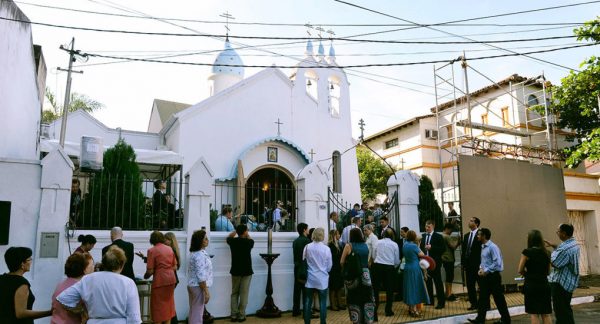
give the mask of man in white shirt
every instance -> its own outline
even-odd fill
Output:
[[[351,229],[356,228],[360,228],[360,227],[362,223],[362,219],[361,217],[357,215],[352,218],[352,223],[344,228],[342,232],[341,238],[340,240],[344,245],[349,242],[349,234]]]
[[[400,266],[400,256],[398,244],[393,240],[394,236],[394,232],[390,229],[386,229],[383,234],[383,238],[379,240],[373,252],[374,263],[372,268],[373,270],[373,287],[376,300],[375,312],[376,315],[379,303],[379,292],[383,284],[386,290],[386,297],[385,316],[394,316],[394,312],[392,310],[394,286],[394,280],[396,271],[395,267]]]

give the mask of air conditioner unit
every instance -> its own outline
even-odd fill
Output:
[[[426,129],[425,132],[425,138],[428,139],[433,140],[437,140],[438,136],[438,131],[436,130],[430,129]]]

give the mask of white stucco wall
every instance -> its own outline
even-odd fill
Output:
[[[36,226],[39,214],[41,191],[40,187],[41,167],[39,161],[26,162],[13,160],[0,159],[0,178],[3,182],[10,185],[0,186],[0,201],[11,201],[11,213],[9,239],[9,245],[7,246],[0,246],[0,255],[4,255],[4,253],[9,246],[24,246],[34,248],[36,236]],[[7,272],[6,264],[0,261],[0,273]]]
[[[150,133],[109,128],[94,118],[88,113],[81,110],[68,114],[67,127],[64,141],[77,143],[81,143],[81,136],[91,136],[103,138],[104,145],[112,146],[117,143],[120,135],[131,147],[142,149],[155,150],[161,145],[160,140],[160,136],[156,133]],[[59,139],[62,119],[58,119],[49,125],[49,135],[51,139]]]
[[[0,129],[2,129],[2,136],[0,136],[0,158],[25,159],[37,159],[39,154],[38,147],[38,140],[39,124],[41,116],[41,105],[38,98],[37,77],[32,42],[31,28],[29,24],[6,20],[0,20],[0,87],[1,91],[0,98]],[[29,21],[27,17],[20,11],[14,2],[2,1],[0,5],[0,17]]]

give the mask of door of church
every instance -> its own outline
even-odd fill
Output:
[[[272,211],[279,205],[281,212],[282,219],[279,224],[276,224],[276,228],[281,231],[295,231],[296,216],[297,212],[296,193],[296,188],[291,178],[283,171],[277,168],[271,167],[267,167],[254,172],[247,180],[245,184],[245,195],[244,199],[245,203],[245,214],[252,215],[256,218],[257,222],[270,225],[272,221]]]

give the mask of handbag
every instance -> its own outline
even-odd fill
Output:
[[[362,274],[362,267],[359,255],[352,250],[346,258],[342,273],[344,280],[349,281],[359,278]]]

